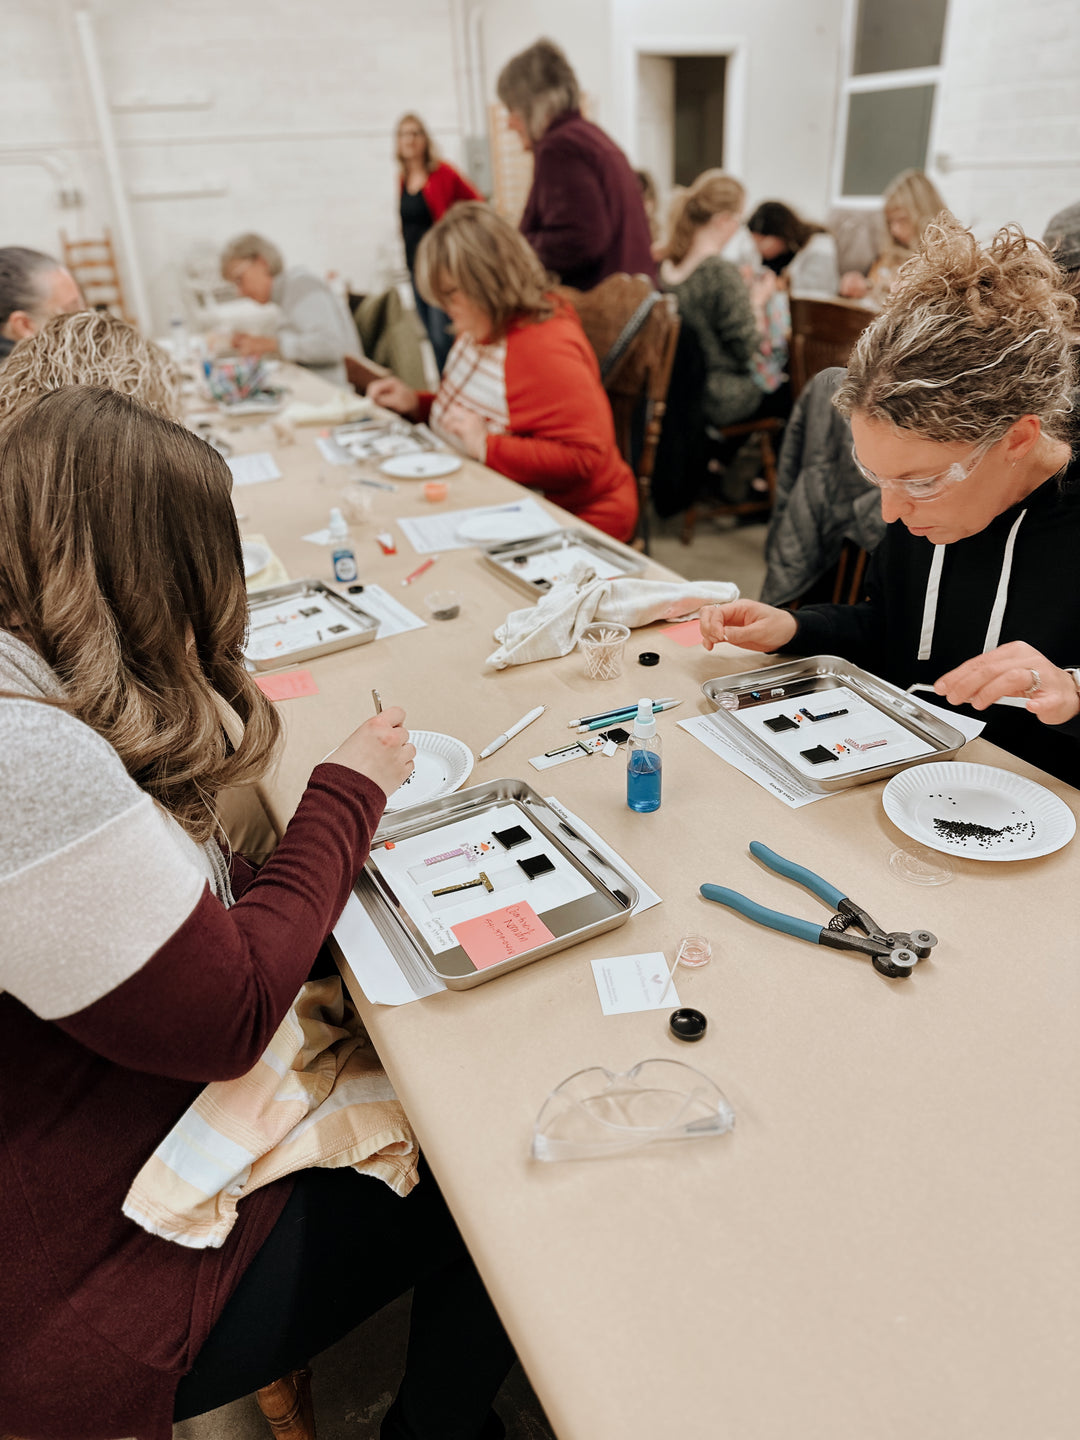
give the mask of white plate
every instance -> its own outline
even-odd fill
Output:
[[[939,762],[914,766],[895,775],[885,787],[882,798],[887,817],[908,836],[940,852],[982,860],[1007,861],[1039,857],[1058,850],[1072,839],[1077,825],[1072,811],[1046,788],[1011,772],[965,762]]]
[[[477,515],[461,523],[457,528],[456,535],[458,539],[480,544],[523,541],[551,533],[560,528],[555,520],[542,527],[536,515],[521,515],[512,510]]]
[[[434,799],[458,789],[468,777],[474,765],[474,755],[464,743],[454,737],[442,733],[410,730],[410,739],[416,748],[415,768],[410,778],[387,800],[386,811],[391,812]]]
[[[461,457],[447,453],[432,452],[393,456],[383,461],[379,467],[382,472],[393,477],[405,479],[426,479],[448,475],[460,469],[463,463]]]
[[[245,578],[249,578],[257,574],[267,567],[271,560],[273,554],[266,545],[242,539],[241,544]]]

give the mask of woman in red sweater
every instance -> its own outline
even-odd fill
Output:
[[[433,430],[464,453],[520,483],[541,490],[547,498],[620,541],[632,539],[638,516],[637,482],[616,447],[612,412],[601,382],[597,359],[572,308],[551,293],[547,274],[521,234],[484,204],[464,203],[456,206],[423,240],[417,256],[417,283],[423,294],[449,311],[457,336],[436,395],[418,393],[392,377],[373,382],[367,393],[375,402],[411,418],[428,420]]]
[[[170,1440],[173,1423],[260,1388],[303,1364],[401,1291],[415,1285],[407,1376],[381,1431],[384,1440],[485,1440],[503,1433],[489,1406],[513,1354],[431,1177],[404,1200],[376,1179],[347,1170],[305,1170],[250,1194],[221,1248],[195,1249],[147,1233],[121,1212],[134,1176],[208,1082],[245,1075],[262,1055],[338,919],[390,793],[411,773],[413,752],[400,708],[366,721],[317,767],[276,851],[258,873],[222,845],[214,798],[223,787],[254,782],[271,764],[280,722],[242,664],[247,605],[229,470],[218,454],[183,427],[106,388],[66,386],[28,401],[0,425],[0,1216],[0,1432],[43,1440]]]
[[[408,112],[399,122],[396,133],[396,155],[400,168],[400,216],[406,260],[419,314],[431,341],[440,374],[452,344],[447,331],[447,316],[441,309],[429,305],[416,287],[414,274],[417,249],[423,237],[451,206],[460,201],[478,201],[483,199],[470,182],[450,165],[439,158],[433,141],[419,116]]]

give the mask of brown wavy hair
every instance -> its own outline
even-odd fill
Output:
[[[65,691],[64,708],[97,731],[115,748],[130,775],[200,843],[221,832],[214,806],[219,789],[259,779],[271,762],[281,722],[243,665],[247,607],[239,534],[231,501],[231,474],[221,457],[195,435],[127,397],[100,387],[66,386],[26,403],[0,424],[0,622],[30,645],[54,671]],[[232,720],[235,742],[225,731]]]
[[[1070,439],[1077,365],[1070,332],[1076,321],[1077,303],[1065,288],[1065,277],[1044,246],[1014,225],[1002,227],[985,247],[955,221],[943,218],[925,229],[922,252],[903,264],[881,314],[861,333],[833,402],[844,415],[857,411],[923,437],[944,442],[997,440],[1024,414],[1037,415],[1046,434],[1058,439]]]
[[[711,169],[698,176],[690,187],[676,193],[671,203],[668,220],[669,236],[663,256],[677,265],[684,259],[689,251],[695,232],[718,214],[738,215],[745,206],[746,192],[740,181],[720,169]]]
[[[460,291],[491,316],[493,339],[503,336],[513,321],[540,321],[551,317],[555,309],[550,293],[554,282],[520,232],[485,203],[472,201],[456,203],[422,239],[416,254],[416,285],[425,300],[443,310],[450,291]]]
[[[106,312],[85,311],[51,318],[35,335],[19,341],[0,370],[0,418],[25,401],[65,385],[77,384],[103,386],[131,396],[171,420],[180,415],[180,373],[162,349],[140,335],[134,327]]]

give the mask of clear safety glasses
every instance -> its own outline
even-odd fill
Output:
[[[696,1069],[679,1061],[649,1058],[620,1075],[598,1066],[575,1073],[552,1091],[535,1121],[532,1149],[533,1158],[545,1161],[592,1158],[628,1152],[656,1141],[721,1135],[733,1129],[735,1118],[731,1106],[714,1082]]]
[[[880,477],[864,465],[860,460],[853,444],[851,453],[855,465],[862,477],[877,488],[895,490],[915,500],[931,500],[939,497],[952,485],[968,479],[997,441],[990,441],[979,445],[965,460],[955,462],[942,471],[930,476],[893,479]]]

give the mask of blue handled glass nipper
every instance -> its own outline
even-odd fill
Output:
[[[699,891],[704,897],[734,910],[757,923],[815,944],[865,954],[879,973],[890,978],[907,978],[918,960],[925,959],[938,939],[927,929],[904,932],[887,932],[864,910],[817,874],[777,854],[760,842],[754,841],[748,846],[752,855],[775,872],[804,886],[836,911],[826,926],[769,909],[728,888],[710,884],[702,884]],[[864,933],[856,935],[845,933],[850,925],[856,927]]]

